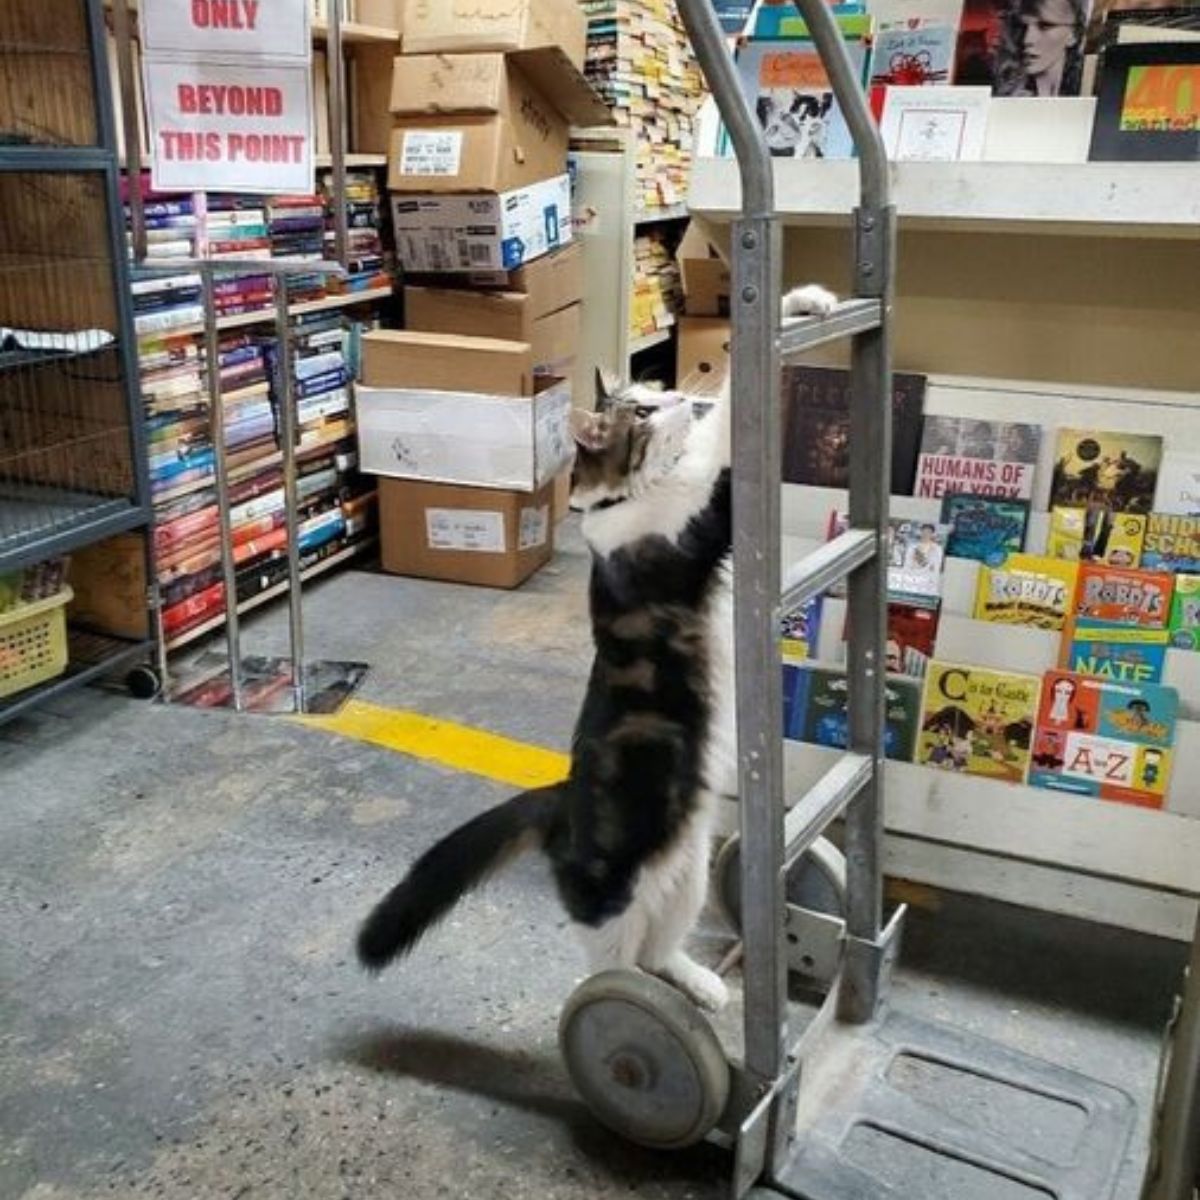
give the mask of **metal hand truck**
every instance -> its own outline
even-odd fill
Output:
[[[632,1140],[665,1149],[713,1139],[733,1149],[732,1195],[771,1200],[991,1200],[996,1196],[1104,1200],[1112,1194],[1133,1125],[1133,1102],[1115,1089],[963,1033],[890,1012],[884,1000],[900,940],[903,908],[885,923],[882,875],[886,570],[891,444],[891,321],[896,223],[884,146],[826,0],[796,0],[855,141],[860,168],[861,201],[853,216],[854,296],[828,317],[780,321],[782,243],[770,154],[740,84],[711,0],[677,0],[684,22],[735,149],[741,175],[742,213],[732,231],[732,393],[735,644],[740,799],[739,898],[744,980],[741,1054],[678,992],[658,980],[628,972],[608,972],[583,983],[564,1009],[559,1038],[572,1079],[597,1117]],[[781,574],[781,363],[842,336],[851,338],[849,530]],[[849,593],[849,749],[806,795],[784,813],[779,616],[844,578]],[[834,916],[788,902],[790,876],[832,822],[843,816],[847,876],[843,911]],[[1015,1097],[1082,1118],[1047,1151],[1044,1139],[1004,1136],[997,1112]],[[789,977],[820,977],[815,948],[833,945],[828,992],[816,1016],[803,1025],[789,1001]]]

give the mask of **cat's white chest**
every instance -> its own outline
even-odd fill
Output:
[[[727,563],[719,572],[709,610],[710,687],[713,706],[712,721],[705,754],[704,775],[711,790],[718,795],[736,796],[738,789],[738,763],[737,750],[732,579],[731,567]]]

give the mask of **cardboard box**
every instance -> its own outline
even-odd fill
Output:
[[[362,24],[403,31],[406,4],[404,0],[356,0],[355,16],[358,23]],[[357,45],[354,52],[358,53],[359,48]]]
[[[419,0],[409,4],[405,15],[404,44],[407,53],[500,51],[508,52],[558,46],[576,67],[582,70],[586,53],[587,19],[577,0]]]
[[[381,564],[385,572],[503,588],[517,587],[553,556],[552,481],[533,494],[383,478],[379,482]]]
[[[731,286],[730,268],[693,223],[688,227],[675,255],[679,264],[685,300],[685,311],[689,316],[728,317]]]
[[[356,389],[359,466],[364,472],[388,477],[533,492],[552,480],[571,459],[571,441],[569,432],[570,380],[563,380],[538,389],[530,343],[435,333],[375,331],[363,337],[363,384]]]
[[[68,613],[70,619],[92,629],[118,637],[137,639],[148,637],[149,629],[144,534],[129,533],[116,536],[72,552],[69,570],[69,578],[74,594]]]
[[[556,48],[509,56],[499,53],[405,55],[394,59],[388,107],[395,124],[389,142],[389,187],[394,190],[447,191],[505,191],[558,175],[565,169],[568,145],[568,125],[588,126],[612,121],[611,112],[583,76]]]
[[[690,386],[702,391],[708,391],[712,375],[724,376],[729,368],[730,321],[724,319],[683,316],[679,320],[676,379],[678,387],[686,389]]]
[[[435,274],[407,272],[405,277],[412,286],[502,291],[527,294],[530,298],[533,318],[539,317],[581,301],[583,296],[583,250],[580,241],[573,242],[512,271],[482,271],[450,272]]]
[[[571,201],[568,175],[564,174],[531,186],[497,194],[457,195],[398,193],[392,195],[392,212],[398,257],[407,272],[510,271],[571,241]]]
[[[573,304],[535,319],[533,297],[527,294],[424,287],[405,288],[405,326],[411,330],[496,338],[529,343],[532,348],[535,377],[566,379],[570,374],[581,332],[580,304]]]

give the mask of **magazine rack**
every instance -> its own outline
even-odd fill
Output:
[[[914,1193],[883,1161],[876,1170],[855,1155],[860,1133],[880,1134],[927,1179],[954,1163],[961,1200],[992,1194],[1002,1180],[1066,1200],[1102,1200],[1111,1194],[1132,1127],[1133,1103],[1116,1090],[974,1037],[888,1011],[887,992],[903,919],[902,907],[885,922],[883,893],[885,546],[890,495],[880,464],[891,460],[891,313],[895,226],[884,148],[834,19],[823,0],[797,0],[855,140],[861,191],[853,217],[854,295],[829,316],[778,323],[782,248],[770,156],[708,0],[679,0],[682,17],[736,152],[743,206],[732,227],[732,375],[734,608],[740,800],[739,905],[744,967],[742,1055],[733,1063],[705,1018],[669,986],[630,972],[607,972],[582,984],[564,1010],[559,1037],[573,1080],[599,1118],[634,1140],[662,1147],[686,1145],[710,1134],[734,1149],[733,1194],[768,1200],[909,1200]],[[781,363],[846,336],[851,339],[849,529],[781,572]],[[785,814],[778,634],[781,615],[845,578],[851,633],[848,656],[849,746]],[[843,917],[833,918],[787,903],[788,872],[843,813],[847,867]],[[1035,1147],[997,1136],[992,1111],[1033,1095],[1085,1117],[1073,1154],[1042,1156]],[[807,966],[794,951],[832,921],[836,965],[828,994],[817,1016],[798,1034],[788,1004],[788,975]],[[942,1072],[937,1093],[921,1096],[900,1082],[909,1066]],[[964,1082],[992,1093],[978,1109],[951,1099]]]

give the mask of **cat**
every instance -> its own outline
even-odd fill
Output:
[[[639,968],[670,982],[707,1010],[722,1008],[728,994],[720,976],[692,959],[682,947],[705,902],[714,807],[719,793],[736,794],[736,732],[733,716],[730,441],[728,384],[711,407],[679,392],[659,392],[635,386],[615,391],[604,385],[596,412],[572,411],[571,428],[577,448],[570,497],[592,557],[589,596],[595,658],[573,738],[570,772],[563,782],[521,793],[467,822],[428,850],[365,920],[358,938],[358,958],[373,971],[408,952],[466,894],[526,849],[541,849],[549,860],[560,898],[582,939],[591,971]],[[784,316],[829,313],[837,300],[825,289],[813,285],[790,292],[783,302]]]

